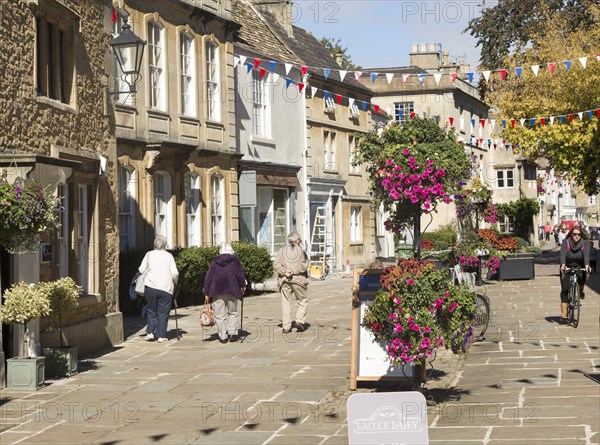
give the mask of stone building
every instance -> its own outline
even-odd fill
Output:
[[[134,96],[123,94],[116,97],[114,103],[115,130],[117,141],[120,251],[151,249],[155,234],[166,235],[169,248],[219,244],[238,240],[238,192],[235,120],[233,56],[232,34],[239,26],[231,20],[231,1],[158,0],[150,2],[128,1],[119,2],[112,31],[118,33],[126,17],[134,32],[148,42],[142,65],[141,79]],[[113,71],[112,77],[119,89],[119,73]]]
[[[2,287],[21,281],[32,283],[68,276],[74,278],[83,289],[78,309],[69,314],[64,333],[83,355],[123,341],[122,317],[118,305],[118,284],[117,173],[116,141],[106,102],[105,62],[109,54],[111,3],[106,0],[16,0],[0,4],[0,65],[0,169],[7,171],[9,180],[35,178],[62,199],[61,228],[42,241],[51,246],[47,251],[52,253],[41,258],[39,252],[9,255],[5,250],[0,255]],[[4,359],[16,355],[23,332],[14,326],[3,326],[0,361],[3,367]],[[48,334],[41,338],[42,346],[58,343],[54,335]],[[36,336],[32,349],[40,351],[40,339]],[[31,322],[29,329],[39,333],[38,322]],[[41,332],[47,325],[42,319]]]

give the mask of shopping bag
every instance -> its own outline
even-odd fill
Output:
[[[214,312],[210,303],[208,297],[205,297],[204,307],[200,315],[199,324],[203,327],[210,327],[215,324],[214,317]]]
[[[145,284],[146,277],[148,273],[149,269],[150,268],[146,268],[146,270],[137,278],[135,286],[135,290],[138,295],[144,296]]]

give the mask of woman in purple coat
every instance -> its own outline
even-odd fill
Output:
[[[219,341],[224,344],[229,341],[234,342],[238,341],[237,328],[238,319],[237,310],[237,299],[242,300],[246,285],[245,274],[241,265],[239,258],[233,255],[234,251],[230,244],[224,243],[220,249],[220,254],[214,258],[205,277],[203,293],[211,299],[213,309],[215,313],[215,320],[219,337]]]

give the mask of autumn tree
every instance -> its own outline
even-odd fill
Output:
[[[515,67],[524,67],[521,79],[511,73],[504,82],[496,74],[491,79],[488,99],[495,111],[495,117],[501,119],[529,119],[523,127],[518,120],[514,129],[508,124],[502,135],[531,158],[545,156],[556,170],[568,173],[589,194],[593,195],[599,192],[600,158],[600,116],[583,113],[581,120],[578,113],[598,109],[600,105],[600,62],[593,57],[600,52],[600,27],[583,27],[573,30],[569,18],[561,13],[555,13],[542,23],[538,23],[537,31],[531,32],[528,45],[503,58],[501,65],[513,74]],[[594,5],[587,10],[593,21],[600,24],[600,6]],[[566,116],[574,114],[573,122],[567,117],[562,125],[557,117],[552,125],[548,118],[552,116]],[[535,75],[529,67],[540,64],[539,75]],[[548,67],[548,63],[555,63],[554,74]],[[578,59],[585,57],[586,69]],[[570,70],[562,61],[571,61]],[[536,118],[532,126],[529,118]],[[543,126],[539,117],[545,117]]]
[[[348,48],[342,45],[341,39],[336,39],[329,37],[321,37],[320,42],[330,53],[333,58],[338,62],[342,69],[347,70],[352,70],[361,69],[361,67],[356,65],[352,62],[350,54],[348,52]]]

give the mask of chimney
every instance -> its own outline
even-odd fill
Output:
[[[448,65],[449,63],[449,52],[447,51],[443,51],[443,65]]]
[[[335,57],[336,63],[340,66],[342,66],[343,61],[343,57],[341,53],[339,53],[335,55]]]
[[[412,51],[409,55],[410,57],[410,65],[419,67],[426,70],[439,69],[442,64],[442,48],[441,44],[435,43],[422,43],[418,44],[412,44]]]
[[[291,0],[248,0],[261,11],[265,11],[271,14],[277,23],[285,30],[289,37],[293,37],[293,13]]]

